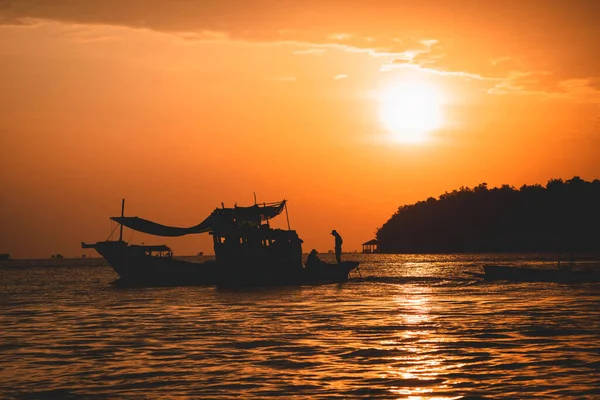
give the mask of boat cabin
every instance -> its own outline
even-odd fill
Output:
[[[172,257],[173,253],[172,249],[167,246],[168,245],[131,245],[132,250],[136,250],[145,254],[145,255],[159,257]]]
[[[249,260],[253,260],[258,263],[270,264],[274,262],[281,264],[291,265],[302,268],[302,241],[294,230],[271,229],[267,223],[259,226],[252,226],[242,227],[224,232],[214,231],[209,233],[213,238],[214,249],[216,259],[221,261],[228,262],[242,259]]]

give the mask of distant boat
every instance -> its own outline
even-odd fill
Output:
[[[82,243],[82,248],[92,248],[105,258],[119,276],[118,283],[129,286],[216,285],[280,285],[347,281],[351,270],[358,267],[358,262],[343,262],[339,264],[324,264],[319,270],[308,273],[302,262],[302,241],[294,230],[271,229],[268,221],[287,210],[285,200],[275,203],[257,204],[247,207],[217,208],[201,223],[190,228],[170,227],[136,217],[125,217],[123,199],[121,217],[110,217],[120,225],[120,240],[111,240],[90,244]],[[123,226],[152,235],[172,237],[204,233],[212,234],[215,259],[202,262],[191,262],[174,258],[172,250],[167,245],[140,245],[130,244],[122,240]]]
[[[481,275],[485,280],[492,281],[498,281],[502,280],[506,281],[525,282],[546,282],[571,283],[600,282],[600,270],[575,270],[568,268],[547,269],[527,267],[521,267],[502,265],[484,265],[484,274]]]

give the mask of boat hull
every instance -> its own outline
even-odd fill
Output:
[[[348,278],[349,272],[358,266],[358,262],[344,262],[340,264],[324,264],[320,270],[308,272],[303,266],[265,258],[239,258],[228,262],[213,260],[200,263],[180,260],[172,257],[161,257],[145,253],[142,246],[131,246],[121,241],[109,241],[81,245],[86,248],[93,248],[103,257],[120,277],[116,282],[119,286],[197,286],[208,285],[231,286],[257,286],[290,285],[317,283],[346,282]]]
[[[109,241],[83,246],[93,248],[103,257],[119,276],[117,284],[125,286],[172,286],[195,285],[210,285],[218,282],[218,276],[214,260],[198,263],[185,261],[170,257],[160,257],[146,254],[140,246],[130,246],[126,243],[121,241]]]
[[[355,261],[344,261],[340,263],[331,263],[321,262],[318,268],[311,269],[305,268],[304,275],[304,280],[307,282],[344,282],[348,280],[350,272],[354,269],[358,268],[359,262]]]
[[[587,271],[564,269],[545,269],[525,267],[518,267],[502,265],[484,265],[484,280],[495,281],[499,280],[521,282],[544,282],[573,283],[600,282],[600,271]]]

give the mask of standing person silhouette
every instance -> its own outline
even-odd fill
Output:
[[[332,230],[331,234],[335,237],[335,255],[337,263],[341,263],[341,257],[342,245],[343,241],[341,236],[340,235],[336,230]]]

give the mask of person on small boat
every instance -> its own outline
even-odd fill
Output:
[[[312,249],[307,258],[306,264],[306,268],[310,270],[312,270],[316,269],[322,265],[322,262],[317,255],[317,250],[313,249]]]
[[[341,259],[342,245],[343,241],[341,236],[340,235],[336,230],[332,230],[331,234],[335,237],[335,255],[337,263],[341,263]]]

